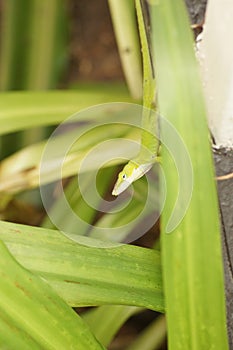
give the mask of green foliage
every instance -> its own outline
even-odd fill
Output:
[[[1,278],[0,301],[1,317],[0,315],[1,333],[1,341],[4,348],[6,345],[12,349],[22,348],[25,349],[49,349],[54,348],[58,349],[71,348],[77,348],[77,343],[79,349],[104,349],[94,338],[80,317],[78,317],[45,281],[20,266],[10,254],[2,242],[0,242],[0,272]]]
[[[169,219],[175,203],[179,176],[182,180],[183,189],[190,184],[189,174],[184,162],[180,167],[178,175],[174,160],[166,149],[162,148],[163,167],[165,171],[168,191],[161,225],[163,273],[167,314],[169,349],[228,349],[226,330],[224,287],[220,240],[220,228],[218,204],[209,137],[206,121],[206,116],[200,81],[198,77],[198,68],[195,59],[191,32],[188,27],[188,19],[182,1],[166,0],[162,2],[151,1],[151,14],[154,54],[157,71],[158,97],[160,112],[176,129],[186,145],[191,161],[193,172],[193,182],[192,197],[183,220],[169,232],[168,227]],[[169,134],[162,125],[161,130],[162,138],[165,144],[169,144]],[[187,205],[184,192],[179,205]],[[178,145],[173,146],[178,157],[179,151]]]
[[[86,203],[74,178],[66,180],[74,175],[85,157],[95,145],[109,138],[139,140],[140,133],[128,126],[113,127],[116,116],[110,109],[107,115],[78,113],[79,130],[84,136],[70,148],[67,159],[63,165],[62,180],[66,181],[64,193],[72,211],[81,217],[84,223],[79,225],[71,214],[65,210],[60,195],[55,190],[51,195],[51,212],[56,224],[45,211],[39,227],[0,221],[0,274],[1,278],[0,299],[0,347],[13,349],[102,349],[109,344],[127,319],[144,308],[167,313],[169,349],[227,349],[225,310],[217,199],[204,105],[187,17],[181,0],[150,1],[153,53],[147,50],[146,36],[142,24],[141,1],[136,1],[139,24],[138,28],[134,1],[109,1],[110,8],[128,86],[132,96],[142,98],[141,60],[143,60],[144,78],[144,97],[150,96],[150,104],[154,97],[154,82],[151,76],[151,59],[148,55],[153,54],[160,113],[173,125],[184,141],[191,159],[194,177],[193,193],[187,212],[182,221],[169,235],[165,231],[175,203],[178,190],[178,177],[174,162],[166,148],[162,147],[163,168],[167,183],[167,197],[162,217],[161,264],[159,251],[130,245],[111,245],[109,239],[118,242],[127,237],[138,224],[135,219],[142,210],[147,192],[145,178],[135,184],[134,199],[123,209],[111,214],[101,213],[102,196],[108,199],[116,176],[116,165],[121,164],[126,160],[118,159],[104,164],[97,177],[97,185],[100,197],[93,200],[95,208]],[[0,178],[1,220],[5,219],[15,201],[22,200],[19,194],[31,194],[31,189],[45,184],[50,192],[50,185],[61,178],[58,166],[48,167],[40,180],[40,163],[48,137],[46,133],[37,137],[38,128],[43,128],[61,123],[71,115],[91,106],[111,102],[134,102],[123,83],[108,83],[77,84],[74,90],[28,91],[2,92],[0,97],[0,134],[8,138],[0,140],[5,148],[1,155]],[[59,0],[45,1],[9,0],[3,7],[3,30],[1,34],[0,77],[1,89],[47,89],[55,86],[65,66],[66,61],[64,52],[67,26],[64,2]],[[149,325],[127,349],[154,349],[159,347],[165,337],[166,329],[163,315]],[[85,177],[84,186],[86,195],[92,196],[91,187],[96,166],[95,162],[85,165],[80,171]],[[144,213],[144,220],[157,209],[163,196],[161,184],[161,189],[154,188],[149,199],[150,211]],[[67,133],[55,136],[52,142],[52,148],[59,159],[59,151],[76,131],[71,129]],[[71,307],[97,306],[80,317]],[[161,124],[161,135],[165,144],[170,137]],[[99,125],[107,119],[108,123],[89,131],[87,126],[91,123]],[[30,42],[26,50],[21,50],[22,42],[26,40]],[[181,175],[185,179],[185,170],[180,159]],[[141,58],[139,44],[141,37],[143,54]],[[75,232],[74,241],[66,232]],[[106,146],[102,153],[103,158],[109,151]],[[104,234],[97,229],[107,227]],[[111,235],[117,227],[118,235]],[[121,229],[126,224],[132,221],[131,225]],[[40,21],[38,11],[43,14]],[[31,196],[28,205],[32,207]],[[117,203],[115,209],[122,208]]]
[[[77,237],[78,243],[74,242],[58,231],[19,225],[11,223],[0,222],[0,237],[15,257],[23,266],[47,280],[60,295],[72,306],[87,306],[107,304],[121,304],[143,306],[158,311],[163,311],[163,301],[160,260],[160,256],[157,251],[129,245],[118,245],[114,247],[111,243],[103,242],[86,237]]]

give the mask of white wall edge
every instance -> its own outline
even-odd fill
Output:
[[[215,140],[217,147],[233,148],[233,0],[209,0],[207,7],[205,26],[203,34],[203,38],[198,47],[201,72],[207,109],[209,126]]]

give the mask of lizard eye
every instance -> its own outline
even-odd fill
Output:
[[[126,174],[123,174],[122,177],[124,180],[127,178]]]

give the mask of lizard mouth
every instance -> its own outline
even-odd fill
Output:
[[[133,172],[131,176],[124,180],[118,179],[113,189],[112,194],[112,195],[117,196],[126,190],[132,183],[140,178],[151,169],[152,165],[153,164],[147,163],[146,164],[142,164],[133,170]]]
[[[112,194],[112,195],[117,196],[123,192],[131,185],[132,181],[131,182],[128,178],[128,180],[125,180],[120,183],[117,181],[113,189]]]

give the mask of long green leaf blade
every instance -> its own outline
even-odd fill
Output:
[[[87,327],[76,313],[67,306],[63,300],[59,298],[50,286],[44,281],[20,266],[9,253],[3,243],[0,240],[0,272],[1,278],[0,301],[0,324],[8,322],[13,322],[12,338],[9,342],[9,335],[1,334],[0,339],[7,349],[11,343],[11,349],[18,349],[20,343],[22,344],[21,332],[27,347],[30,343],[32,349],[44,348],[42,349],[63,349],[70,348],[82,350],[93,349],[104,349],[95,339]],[[27,341],[25,334],[28,334],[29,341]],[[18,332],[13,331],[17,325]],[[18,344],[18,335],[20,339]],[[35,344],[31,341],[34,340]]]
[[[38,0],[31,0],[30,23],[30,27],[28,28],[28,36],[29,40],[28,47],[28,51],[25,64],[28,67],[24,79],[24,88],[27,89],[32,90],[56,88],[59,75],[61,75],[61,71],[64,70],[64,60],[67,50],[66,36],[67,32],[66,13],[65,3],[61,0],[42,1]]]
[[[142,96],[142,76],[141,61],[139,40],[136,22],[136,17],[134,5],[134,0],[117,0],[119,1],[112,0],[108,0],[111,15],[116,39],[124,73],[131,96],[139,100]]]
[[[0,90],[21,89],[24,81],[27,67],[26,67],[25,63],[28,51],[28,28],[30,21],[30,17],[32,1],[26,0],[10,0],[3,3],[1,41],[0,58]]]
[[[75,113],[85,108],[98,104],[112,102],[133,102],[126,90],[124,85],[120,84],[113,85],[105,84],[91,84],[87,86],[82,86],[78,89],[74,91],[58,91],[36,92],[9,92],[0,94],[0,134],[32,128],[39,126],[45,126],[59,123]]]
[[[127,245],[120,245],[116,247],[106,247],[107,243],[84,237],[79,237],[79,243],[74,242],[58,231],[50,230],[4,222],[0,222],[0,237],[13,255],[24,267],[45,278],[48,282],[67,303],[73,306],[85,306],[109,304],[118,304],[144,307],[159,311],[164,311],[161,277],[160,257],[158,252],[150,249]]]
[[[151,1],[151,13],[154,53],[156,61],[159,107],[162,116],[166,118],[176,129],[187,147],[192,163],[194,178],[192,198],[186,214],[182,222],[168,234],[167,225],[175,202],[177,190],[177,175],[175,167],[168,152],[163,148],[162,152],[163,166],[166,176],[168,195],[166,205],[162,217],[162,250],[168,329],[169,349],[227,349],[223,272],[221,256],[219,216],[212,160],[205,115],[205,110],[200,83],[198,79],[198,69],[194,56],[193,43],[186,12],[182,1],[178,0]],[[186,169],[181,160],[179,175],[185,179]],[[168,136],[162,126],[161,132],[164,143],[168,142]]]

